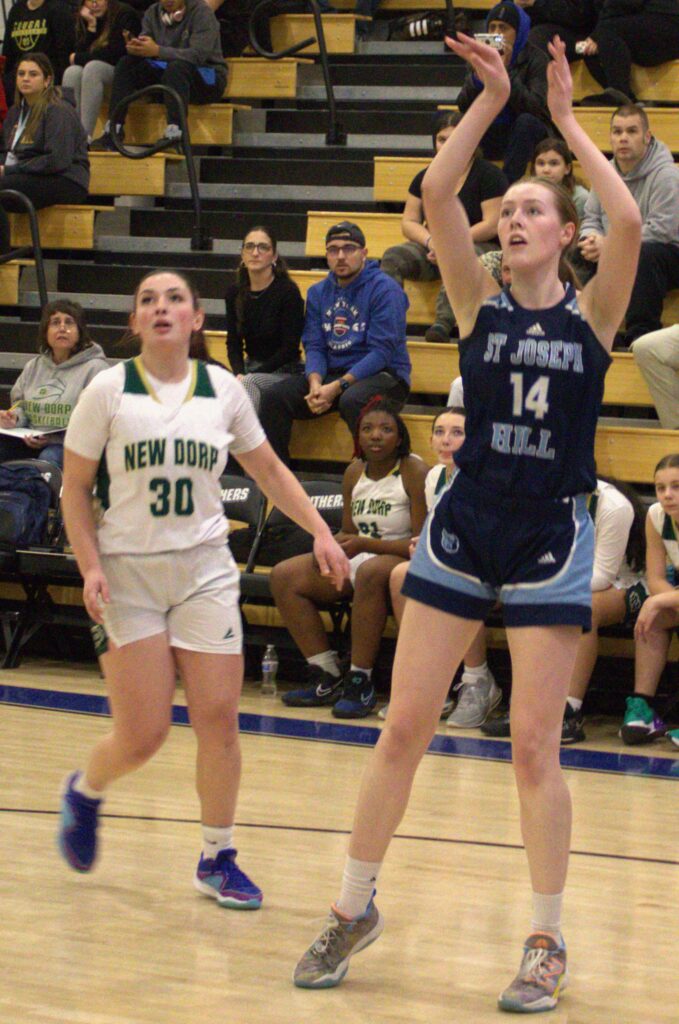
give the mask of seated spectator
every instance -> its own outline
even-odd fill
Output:
[[[79,204],[87,201],[90,174],[86,134],[73,106],[54,84],[54,73],[49,59],[42,53],[34,53],[20,62],[16,72],[16,97],[3,126],[4,153],[0,170],[3,187],[16,190],[26,195],[37,209],[56,204]],[[25,208],[13,199],[3,199],[2,204],[6,210],[21,211]]]
[[[579,55],[575,51],[575,43],[580,40],[592,30],[596,22],[598,0],[515,0],[518,6],[525,10],[531,20],[531,27],[528,38],[529,43],[547,53],[547,46],[556,34],[565,43],[568,62],[578,59]]]
[[[435,280],[440,278],[436,257],[427,227],[421,193],[421,185],[426,169],[422,169],[414,178],[409,187],[401,224],[402,231],[408,242],[386,249],[381,262],[382,270],[402,285],[405,278],[416,280]],[[507,180],[501,171],[478,152],[469,164],[457,184],[456,192],[464,208],[471,226],[471,234],[478,252],[497,247],[497,228],[502,197],[507,187]],[[435,342],[447,342],[455,320],[445,291],[441,286],[436,304],[435,323],[425,332],[425,340]],[[443,146],[462,118],[462,114],[456,111],[443,113],[437,118],[433,134],[434,154]]]
[[[628,746],[648,743],[665,734],[667,728],[658,713],[657,687],[666,664],[673,633],[679,626],[679,588],[668,581],[668,569],[673,571],[675,582],[679,570],[679,452],[663,457],[655,468],[655,489],[658,500],[649,510],[646,519],[646,561],[649,596],[640,611],[635,628],[635,683],[633,696],[627,698],[624,720],[621,730],[622,739]],[[669,738],[679,747],[679,729],[669,732]]]
[[[565,142],[561,138],[551,137],[541,141],[536,147],[531,162],[530,171],[532,175],[546,178],[565,188],[574,203],[580,222],[584,215],[584,211],[589,192],[585,187],[576,182],[573,172],[573,157]]]
[[[127,54],[116,63],[109,103],[109,116],[123,99],[138,90],[153,84],[163,84],[175,90],[183,101],[185,112],[189,103],[202,104],[217,102],[221,99],[226,85],[227,71],[221,48],[219,27],[214,13],[204,0],[160,0],[144,12],[140,36],[128,38],[126,45]],[[164,136],[178,144],[181,138],[180,113],[175,101],[166,96],[167,122]],[[111,135],[112,129],[122,137],[124,124],[118,121],[112,128],[110,115],[102,135],[92,143],[92,149],[115,151]]]
[[[597,0],[599,16],[595,27],[584,43],[584,56],[588,70],[603,88],[603,92],[584,97],[582,103],[592,105],[616,106],[636,100],[631,83],[632,62],[646,68],[679,58],[679,4],[674,0]]]
[[[444,702],[442,713],[450,727],[469,728],[479,726],[500,701],[502,696],[487,662],[485,636],[485,629],[482,625],[465,655],[462,678],[456,689],[461,692],[455,710],[451,696]],[[432,424],[431,447],[439,461],[429,472],[425,480],[425,499],[429,513],[442,492],[449,484],[455,469],[454,454],[464,443],[465,433],[465,410],[461,407],[448,407],[435,416]],[[390,594],[394,616],[400,626],[406,600],[401,593],[403,582],[409,567],[409,562],[398,563],[390,574]],[[388,705],[380,710],[379,717],[386,718]],[[417,541],[415,537],[408,552],[411,557]]]
[[[140,28],[140,20],[133,8],[119,0],[86,0],[76,16],[76,30],[75,51],[69,55],[69,66],[64,73],[62,83],[65,88],[72,89],[76,99],[76,109],[91,142],[102,104],[105,87],[110,86],[113,80],[115,65],[126,53],[124,32],[136,37]]]
[[[646,584],[643,577],[645,549],[644,534],[644,509],[636,493],[623,483],[598,478],[596,491],[589,498],[589,512],[594,524],[595,536],[593,568],[591,581],[592,597],[592,627],[590,632],[582,633],[571,678],[562,726],[561,744],[568,745],[585,739],[582,705],[598,658],[598,630],[602,627],[616,625],[633,625],[647,596]],[[510,722],[508,714],[481,726],[484,734],[496,737],[510,736]]]
[[[355,459],[343,473],[343,530],[334,536],[350,560],[351,574],[338,595],[342,598],[352,598],[351,665],[345,676],[341,677],[338,654],[328,648],[328,639],[318,608],[339,599],[335,584],[321,576],[313,555],[302,555],[279,562],[271,572],[271,589],[281,618],[307,661],[310,686],[284,694],[283,702],[290,706],[332,705],[335,718],[360,718],[371,713],[377,701],[372,675],[388,613],[389,577],[394,566],[407,558],[411,537],[421,529],[426,515],[424,488],[427,467],[419,457],[412,455],[407,427],[388,401],[376,397],[361,411],[355,431]]]
[[[54,84],[59,85],[64,71],[69,64],[69,54],[73,51],[75,43],[75,29],[71,5],[61,0],[19,0],[8,7],[2,51],[5,58],[3,77],[7,102],[11,103],[15,93],[16,73],[19,61],[36,52],[43,54],[49,59],[52,67]]]
[[[300,357],[300,340],[304,324],[304,303],[298,287],[289,276],[286,264],[278,252],[276,241],[268,228],[259,226],[247,232],[241,250],[241,261],[237,274],[237,282],[226,291],[227,350],[232,371],[242,382],[255,408],[259,412],[262,391],[286,379],[288,375],[303,373]]]
[[[629,188],[639,207],[643,218],[642,242],[636,279],[626,317],[626,330],[622,341],[627,345],[642,334],[660,329],[663,302],[668,291],[679,286],[679,171],[668,148],[651,134],[646,112],[637,105],[624,105],[614,112],[611,121],[611,135],[612,163]],[[582,268],[589,277],[595,271],[606,237],[608,220],[596,192],[592,190],[586,203],[585,215],[580,226],[578,246],[583,259]]]
[[[648,387],[657,411],[661,426],[665,429],[679,429],[679,323],[669,327],[638,337],[631,346],[636,361]]]
[[[326,236],[326,256],[330,270],[327,277],[310,288],[307,295],[305,323],[302,340],[306,356],[305,375],[295,375],[262,392],[260,418],[271,445],[282,460],[288,462],[292,424],[295,419],[310,419],[337,409],[353,434],[361,411],[371,397],[379,393],[401,409],[409,393],[411,365],[406,343],[406,312],[408,301],[402,289],[372,261],[368,260],[364,233],[356,224],[344,221],[328,229]]]
[[[10,391],[11,409],[0,412],[0,426],[4,431],[18,427],[51,430],[47,434],[24,437],[14,437],[4,434],[0,435],[0,461],[37,457],[51,461],[63,469],[63,440],[70,416],[82,390],[100,372],[109,366],[101,347],[92,340],[87,327],[83,310],[79,304],[64,300],[57,300],[47,304],[43,309],[38,332],[38,355],[27,363]]]
[[[490,10],[486,18],[486,32],[503,36],[506,45],[502,54],[511,84],[511,92],[507,104],[481,139],[481,149],[484,157],[490,160],[504,159],[503,170],[510,184],[523,177],[536,144],[543,138],[554,133],[546,103],[547,88],[546,75],[548,60],[547,55],[528,42],[530,19],[526,13],[509,0],[504,0]],[[470,66],[458,97],[459,110],[464,113],[484,87]]]

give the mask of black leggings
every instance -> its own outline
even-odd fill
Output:
[[[655,66],[671,60],[679,59],[679,17],[675,19],[655,14],[640,14],[601,21],[590,36],[598,45],[598,55],[584,58],[592,76],[605,88],[614,88],[634,99],[631,82],[631,63],[646,67]]]

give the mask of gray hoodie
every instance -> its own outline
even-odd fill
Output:
[[[17,426],[28,426],[66,429],[72,412],[82,390],[97,374],[110,366],[100,345],[94,344],[79,352],[60,364],[55,364],[50,354],[40,354],[28,362],[11,390],[12,405],[21,402],[21,406],[15,410],[17,417]]]
[[[160,3],[155,3],[144,12],[141,33],[151,36],[159,47],[158,61],[183,60],[198,66],[213,67],[216,73],[226,81],[227,71],[221,47],[219,23],[213,11],[203,0],[186,0],[186,14],[182,20],[172,25],[166,25],[162,19],[162,8]]]
[[[665,144],[656,139],[652,138],[644,157],[629,173],[622,174],[614,159],[610,161],[623,179],[637,202],[643,218],[642,242],[656,242],[673,245],[679,248],[679,168],[675,165],[671,152]],[[595,232],[606,236],[609,222],[595,190],[591,190],[585,208],[585,213],[580,229],[580,238]]]

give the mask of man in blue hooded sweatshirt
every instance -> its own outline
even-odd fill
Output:
[[[486,20],[486,33],[503,36],[504,46],[502,54],[511,84],[511,92],[507,104],[487,131],[481,141],[482,156],[490,160],[504,159],[503,170],[510,184],[523,176],[536,144],[549,135],[557,134],[550,121],[546,102],[547,88],[546,72],[548,61],[546,54],[527,41],[531,26],[530,17],[510,0],[503,0],[489,11]],[[464,113],[484,88],[470,67],[458,97],[458,108]]]
[[[264,391],[260,411],[260,419],[269,441],[280,458],[287,464],[292,423],[296,419],[310,419],[337,409],[353,434],[360,410],[376,393],[389,398],[398,409],[402,407],[409,393],[411,364],[406,345],[406,313],[408,301],[401,287],[380,269],[376,261],[368,260],[364,233],[356,224],[345,221],[330,228],[326,235],[326,256],[330,272],[326,278],[310,288],[307,295],[305,323],[302,340],[306,356],[305,376],[295,375]]]

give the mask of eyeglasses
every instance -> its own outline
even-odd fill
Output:
[[[242,247],[243,251],[250,253],[257,251],[263,253],[267,253],[272,251],[272,244],[265,242],[245,242]]]
[[[64,330],[70,331],[77,328],[77,324],[75,320],[70,317],[65,317],[63,318],[51,318],[48,322],[48,327],[53,328],[58,328],[63,326]]]
[[[361,246],[351,243],[347,244],[339,245],[331,245],[326,248],[326,255],[331,258],[336,258],[343,252],[350,257],[361,249]]]

